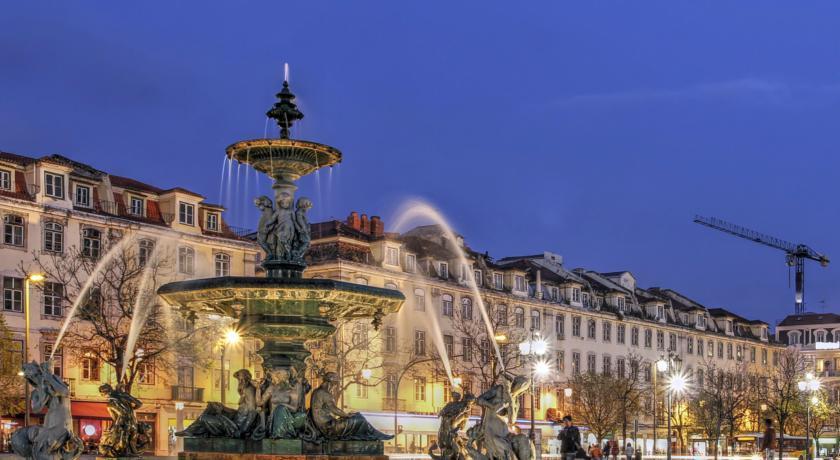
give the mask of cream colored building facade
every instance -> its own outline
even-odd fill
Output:
[[[148,241],[164,241],[172,246],[175,265],[170,281],[226,275],[254,276],[258,247],[227,226],[222,218],[223,208],[206,202],[201,195],[181,188],[164,190],[129,178],[109,174],[58,155],[35,158],[0,152],[0,219],[3,225],[3,238],[0,242],[0,281],[3,287],[3,304],[0,308],[22,351],[24,336],[24,286],[21,267],[35,269],[32,265],[33,254],[65,251],[72,246],[90,251],[93,256],[102,256],[105,238],[116,232],[140,245]],[[155,435],[155,453],[164,455],[170,451],[167,435],[169,428],[187,423],[198,415],[208,400],[219,400],[221,396],[220,375],[221,357],[216,343],[207,346],[208,355],[217,356],[209,368],[152,369],[142,382],[135,384],[133,392],[145,402],[138,416],[153,423]],[[116,382],[115,370],[100,363],[82,363],[58,353],[54,365],[71,387],[73,412],[77,431],[85,438],[87,429],[97,437],[106,422],[107,414],[97,389],[102,382]],[[31,287],[29,359],[43,360],[49,355],[58,331],[67,317],[69,307],[46,290]],[[230,382],[231,368],[254,367],[253,343],[246,342],[226,355],[226,381]],[[7,434],[22,420],[3,413],[2,429]],[[229,402],[237,401],[236,385],[228,385],[226,395]]]
[[[555,415],[564,413],[566,382],[575,371],[626,372],[630,354],[642,358],[644,379],[652,379],[651,364],[670,353],[680,359],[683,370],[699,369],[702,362],[713,362],[718,368],[745,369],[773,366],[783,346],[774,342],[766,322],[745,319],[724,309],[707,308],[675,291],[657,288],[641,290],[630,272],[600,273],[582,269],[568,270],[559,255],[548,252],[539,255],[504,258],[494,261],[470,249],[459,235],[451,242],[437,226],[419,227],[400,235],[384,232],[382,220],[353,212],[345,222],[333,221],[314,225],[310,264],[305,276],[329,278],[401,290],[408,300],[400,312],[385,318],[380,347],[389,347],[387,341],[410,344],[384,354],[383,363],[373,362],[372,377],[364,381],[379,383],[366,389],[351,384],[343,396],[347,408],[364,411],[383,432],[394,433],[395,406],[399,446],[420,449],[437,436],[435,415],[447,401],[449,380],[440,368],[402,379],[395,391],[395,378],[418,350],[432,355],[436,343],[449,350],[453,375],[468,383],[472,392],[478,394],[487,384],[468,372],[458,357],[468,353],[486,353],[478,343],[464,342],[454,321],[482,321],[474,293],[465,279],[473,276],[490,316],[506,310],[510,319],[495,332],[528,339],[533,332],[548,340],[548,360],[552,366],[550,376],[538,385],[535,414],[544,451],[557,432],[546,416],[552,408]],[[649,451],[653,448],[651,416],[638,413],[640,428],[637,441]],[[524,399],[518,423],[523,430],[529,429],[530,403]],[[665,449],[665,427],[660,414],[658,449]],[[468,265],[461,267],[457,247],[465,251]],[[528,366],[520,366],[518,372],[527,372]],[[473,313],[466,315],[462,309],[469,308]]]

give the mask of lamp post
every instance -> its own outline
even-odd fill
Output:
[[[666,456],[667,460],[672,460],[671,424],[672,412],[672,397],[673,393],[682,393],[687,386],[687,381],[685,376],[681,373],[680,369],[673,369],[674,365],[681,361],[679,357],[670,352],[667,356],[659,359],[656,363],[656,369],[660,372],[668,372],[667,401],[667,411]],[[654,421],[654,453],[656,446],[656,425]],[[654,399],[656,395],[656,386],[654,389]],[[654,415],[656,405],[654,402]]]
[[[530,426],[529,439],[533,442],[535,439],[535,399],[534,376],[541,377],[547,375],[549,370],[549,366],[547,362],[542,360],[536,361],[537,357],[543,356],[548,351],[548,344],[546,340],[540,337],[538,331],[536,334],[532,328],[531,335],[531,339],[519,345],[521,355],[529,357],[531,366],[530,379]]]
[[[43,274],[34,273],[27,276],[24,281],[24,308],[25,324],[24,349],[24,363],[29,363],[30,332],[30,283],[43,281],[45,278]],[[25,394],[25,410],[24,427],[29,426],[30,422],[31,407],[29,397],[30,391],[28,383],[24,382]]]
[[[240,334],[234,329],[228,329],[225,333],[221,345],[220,379],[221,395],[221,404],[225,406],[226,400],[226,387],[224,367],[226,347],[238,344],[240,342],[241,338]]]
[[[667,391],[668,389],[668,434],[667,457],[670,460],[672,455],[671,432],[672,404],[672,398],[674,394],[682,394],[686,389],[688,385],[687,379],[680,371],[673,371],[669,377]]]
[[[657,389],[658,391],[657,380],[658,374],[667,370],[668,362],[661,358],[655,362],[655,366],[653,370],[653,410],[652,416],[653,420],[653,444],[651,453],[655,455],[656,454],[657,432],[656,410],[657,406]]]
[[[807,398],[806,403],[806,445],[805,460],[811,459],[810,421],[811,405],[818,402],[818,398],[813,394],[820,390],[821,384],[819,380],[814,377],[813,373],[806,373],[805,379],[798,382],[797,384],[800,391],[811,395],[811,398]]]

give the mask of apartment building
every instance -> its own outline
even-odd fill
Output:
[[[534,414],[542,439],[555,436],[550,417],[564,412],[566,382],[575,372],[588,371],[628,374],[630,355],[641,359],[643,379],[652,380],[655,361],[670,354],[687,371],[700,370],[701,363],[713,362],[719,368],[745,369],[774,366],[783,347],[773,341],[767,322],[746,319],[724,308],[709,308],[681,293],[665,288],[641,288],[631,271],[602,273],[581,268],[568,269],[561,256],[552,252],[494,259],[469,247],[459,234],[452,239],[439,226],[421,226],[402,234],[386,233],[381,218],[351,213],[347,220],[314,224],[307,276],[322,277],[402,290],[408,300],[400,312],[385,319],[382,330],[376,333],[356,324],[344,326],[344,337],[350,337],[351,346],[367,334],[380,334],[382,362],[363,359],[366,377],[349,386],[343,395],[344,404],[353,410],[362,410],[382,431],[399,434],[397,443],[404,447],[427,445],[437,432],[435,415],[448,400],[450,381],[445,370],[438,366],[406,374],[406,365],[419,364],[417,356],[448,355],[452,372],[466,389],[476,394],[489,386],[486,369],[494,365],[492,341],[485,331],[478,298],[486,307],[488,319],[502,343],[502,354],[513,372],[527,372],[528,366],[509,356],[517,353],[517,344],[538,335],[547,340],[551,376],[537,383]],[[652,419],[640,414],[640,440],[652,450]],[[530,403],[522,401],[519,423],[524,430],[529,429]],[[658,449],[664,449],[664,421],[660,414]],[[467,281],[471,276],[478,288],[478,297]]]
[[[24,282],[21,268],[36,270],[32,263],[34,254],[58,254],[74,246],[93,259],[103,257],[107,238],[118,235],[122,238],[132,237],[139,251],[148,250],[157,240],[172,245],[175,266],[168,281],[227,275],[253,276],[259,249],[254,243],[241,237],[239,232],[225,223],[222,206],[207,202],[202,195],[179,187],[164,189],[129,178],[108,173],[59,155],[51,155],[38,158],[0,152],[0,218],[3,228],[0,244],[0,280],[3,290],[2,312],[13,333],[18,348],[23,356],[24,326]],[[221,359],[215,359],[210,368],[146,369],[134,389],[134,394],[143,400],[145,405],[139,412],[139,418],[151,423],[155,432],[154,449],[159,455],[169,451],[167,436],[170,427],[182,426],[198,416],[208,400],[219,400],[221,396]],[[54,359],[54,368],[70,385],[75,429],[84,438],[97,438],[110,420],[97,388],[103,382],[116,382],[116,371],[92,358],[72,359],[59,348]],[[61,296],[62,286],[48,279],[38,288],[31,286],[29,358],[43,360],[49,356],[58,332],[67,317],[69,307]],[[240,348],[228,351],[225,360],[226,381],[230,382],[231,368],[253,367],[253,343],[245,342]],[[0,429],[6,436],[22,422],[21,414],[2,414]],[[235,385],[226,385],[227,401],[238,399]],[[215,343],[208,345],[208,353],[218,353]]]

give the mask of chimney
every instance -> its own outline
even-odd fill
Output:
[[[381,216],[372,216],[370,220],[370,232],[372,236],[376,237],[380,237],[384,235],[384,224],[380,217]]]
[[[366,214],[362,214],[361,217],[361,230],[363,233],[370,234],[370,223]]]
[[[347,220],[347,225],[357,230],[361,230],[361,222],[359,218],[359,215],[357,211],[352,211],[349,216]]]
[[[541,300],[543,297],[542,287],[541,274],[541,270],[537,268],[536,273],[536,283],[535,294],[536,298]]]

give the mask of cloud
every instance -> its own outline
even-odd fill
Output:
[[[784,81],[752,77],[704,83],[700,83],[680,88],[650,89],[634,89],[623,91],[573,95],[556,101],[556,105],[562,107],[591,107],[625,105],[632,105],[640,103],[704,101],[707,100],[733,100],[748,103],[778,105],[792,105],[822,103],[826,102],[826,98],[840,96],[840,84],[820,85],[792,85]]]

